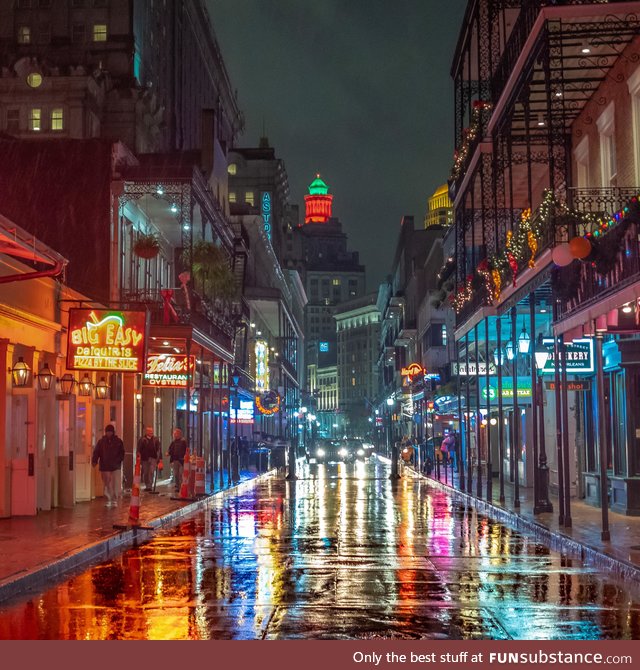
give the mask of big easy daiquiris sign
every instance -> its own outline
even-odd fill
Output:
[[[148,326],[148,313],[144,311],[122,311],[91,309],[70,309],[69,314],[69,321],[67,355],[67,369],[136,373],[144,371]]]

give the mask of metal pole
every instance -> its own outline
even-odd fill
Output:
[[[569,454],[568,402],[567,374],[566,355],[566,346],[564,342],[564,336],[560,335],[561,373],[562,386],[561,390],[562,398],[562,421],[564,478],[563,476],[565,512],[564,513],[564,523],[565,527],[572,527],[571,511],[570,507],[571,503],[570,499],[571,495],[570,487],[571,483],[571,466]]]
[[[604,541],[610,541],[610,535],[608,513],[608,487],[607,470],[606,427],[604,419],[605,405],[603,358],[603,333],[596,333],[596,361],[598,408],[598,414],[597,418],[599,427],[598,439],[599,445],[600,498],[602,520],[601,539]]]
[[[542,374],[538,377],[539,391],[538,395],[539,401],[539,412],[540,428],[539,432],[540,448],[538,467],[538,477],[539,495],[534,508],[534,514],[553,512],[553,506],[549,498],[549,470],[547,464],[545,441],[544,398],[544,389],[543,385]]]
[[[490,503],[492,500],[492,479],[493,477],[491,433],[491,399],[489,391],[490,387],[490,356],[491,354],[489,344],[489,317],[485,317],[485,346],[486,368],[486,389],[487,419],[486,434],[487,438],[486,443],[487,452],[486,467],[486,475],[487,479],[486,486],[486,498]]]
[[[234,412],[235,416],[234,423],[234,437],[233,454],[229,454],[232,459],[232,479],[233,483],[237,483],[240,481],[239,468],[239,447],[238,424],[238,420],[237,416],[238,412],[239,395],[237,386],[234,387]]]
[[[467,333],[465,337],[466,346],[465,346],[467,390],[467,401],[466,414],[467,418],[466,425],[466,432],[467,434],[466,447],[467,485],[466,489],[471,495],[472,489],[472,463],[471,442],[470,401],[470,380],[471,378],[469,366],[469,334]]]
[[[512,453],[512,458],[514,466],[514,508],[520,509],[519,486],[520,440],[520,413],[518,401],[518,359],[519,349],[516,330],[517,308],[514,306],[511,311],[512,317],[512,338],[514,350],[513,383],[513,421],[512,432],[513,436]]]
[[[564,525],[564,509],[563,466],[562,435],[562,415],[561,408],[560,377],[560,365],[559,338],[554,335],[554,372],[555,394],[556,445],[558,476],[558,501],[559,511],[558,521],[559,525]],[[557,321],[558,315],[558,303],[554,300],[553,309],[553,322]]]
[[[531,335],[530,346],[531,378],[532,396],[531,414],[532,416],[532,431],[533,453],[532,465],[533,483],[533,487],[534,513],[536,513],[537,503],[539,496],[538,464],[539,441],[537,416],[539,411],[537,373],[535,353],[536,333],[535,310],[535,291],[529,294],[530,322],[530,331]]]
[[[223,419],[222,408],[223,386],[223,366],[224,364],[221,358],[218,365],[219,398],[218,434],[218,451],[219,481],[220,490],[224,488],[224,478],[223,455]]]
[[[465,490],[464,471],[462,455],[462,394],[460,368],[459,351],[459,342],[456,340],[455,347],[455,358],[458,365],[457,384],[458,406],[458,433],[455,447],[457,451],[456,458],[459,483],[459,488],[463,493]]]
[[[502,386],[503,363],[502,352],[501,326],[502,318],[498,317],[496,322],[497,336],[497,344],[501,362],[498,371],[498,447],[499,469],[499,503],[505,503],[504,474],[504,416],[503,409]],[[486,390],[489,394],[489,389]]]
[[[482,480],[481,440],[482,436],[482,417],[480,405],[480,370],[479,347],[479,331],[477,323],[474,329],[475,345],[476,371],[476,448],[477,458],[476,471],[477,475],[476,490],[476,496],[481,499],[483,491]],[[488,360],[484,363],[488,366]]]

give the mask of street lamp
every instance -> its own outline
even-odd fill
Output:
[[[84,376],[79,383],[78,395],[84,397],[90,397],[91,395],[93,384],[90,377],[86,372]]]
[[[549,512],[553,512],[553,506],[549,498],[549,471],[547,463],[545,436],[544,403],[542,373],[549,358],[549,351],[543,342],[542,335],[540,332],[534,351],[534,355],[537,372],[539,424],[539,429],[538,434],[539,438],[538,473],[538,485],[536,493],[536,499],[534,503],[534,514]]]
[[[62,377],[60,380],[60,385],[61,391],[63,395],[69,395],[73,392],[73,388],[76,383],[74,376],[71,373],[67,372]]]
[[[54,379],[54,374],[50,368],[48,363],[45,363],[36,376],[38,380],[38,384],[41,391],[47,391],[51,389],[52,383]]]
[[[522,330],[518,339],[518,347],[519,353],[524,354],[528,354],[530,347],[530,337],[526,330],[524,319],[523,320],[523,326]]]
[[[103,400],[107,398],[110,387],[105,378],[106,377],[102,377],[98,383],[95,388],[95,395],[96,399]],[[159,398],[156,398],[156,402],[158,402]]]
[[[28,364],[24,362],[23,358],[21,355],[18,360],[18,361],[10,371],[12,373],[13,383],[13,387],[26,387],[28,384],[31,370]]]

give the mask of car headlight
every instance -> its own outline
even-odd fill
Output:
[[[357,454],[357,455],[362,456],[366,453],[365,452],[363,449],[358,449]]]
[[[324,456],[325,455],[325,451],[323,449],[319,449],[316,451],[316,455],[320,457]]]
[[[347,456],[348,454],[348,450],[343,448],[339,450],[339,455],[343,457]]]

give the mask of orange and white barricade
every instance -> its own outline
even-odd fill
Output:
[[[204,457],[196,456],[195,479],[195,483],[194,492],[195,496],[202,496],[206,495],[205,474],[205,461]]]
[[[139,526],[140,510],[140,495],[141,473],[141,457],[138,453],[136,460],[131,496],[129,512],[129,518],[128,523],[133,526]]]
[[[189,449],[187,449],[185,454],[182,480],[180,492],[180,498],[184,498],[187,499],[191,497],[189,491],[190,469],[190,464],[191,462]]]

